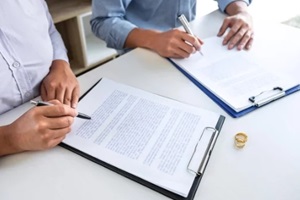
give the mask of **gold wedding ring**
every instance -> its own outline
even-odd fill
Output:
[[[240,132],[236,134],[235,137],[235,146],[238,148],[242,148],[244,147],[246,142],[247,142],[248,138],[248,137],[245,133],[241,132]]]

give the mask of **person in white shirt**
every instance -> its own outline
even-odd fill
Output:
[[[61,142],[69,131],[77,112],[75,109],[79,96],[79,84],[69,65],[66,50],[60,35],[56,29],[53,22],[46,3],[44,0],[0,0],[0,78],[1,82],[0,87],[0,115],[40,95],[43,100],[49,101],[55,105],[51,106],[44,106],[32,108],[11,124],[5,125],[0,127],[0,156],[30,150],[40,150],[50,148],[55,146]]]

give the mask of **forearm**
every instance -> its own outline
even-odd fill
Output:
[[[248,6],[246,2],[242,1],[235,1],[229,4],[228,5],[225,10],[226,13],[231,16],[236,14],[244,12],[248,12]]]
[[[113,17],[105,19],[98,17],[99,18],[92,19],[91,22],[91,27],[94,34],[99,38],[105,41],[108,47],[118,49],[123,49],[125,45],[126,38],[127,38],[129,34],[136,26],[128,21],[121,19],[117,17]]]
[[[124,45],[124,48],[134,48],[139,47],[149,49],[153,49],[155,44],[156,43],[155,38],[159,32],[158,32],[154,30],[148,30],[137,28],[135,28],[129,33]]]
[[[5,125],[7,126],[1,126],[0,129],[0,157],[5,155],[17,153],[22,151],[17,145],[17,141],[10,129],[10,125]]]

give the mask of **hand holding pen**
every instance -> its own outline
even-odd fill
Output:
[[[31,100],[31,103],[37,106],[49,106],[54,105],[48,102],[43,101],[39,101]],[[78,115],[76,117],[84,119],[91,119],[91,117],[85,114],[78,112]]]
[[[159,54],[160,56],[170,58],[188,58],[192,54],[196,53],[200,49],[203,42],[198,38],[179,29],[174,27],[173,29],[168,30],[164,31],[149,29],[136,28],[131,31],[126,40],[125,45],[127,47],[133,48],[136,47],[140,47],[149,49]]]
[[[9,133],[8,141],[9,141],[13,148],[7,149],[7,153],[14,153],[26,151],[37,150],[42,150],[51,148],[63,141],[66,136],[71,130],[74,119],[78,114],[76,110],[68,105],[63,104],[57,100],[52,100],[50,104],[46,104],[52,106],[42,106],[43,103],[35,101],[31,102],[42,107],[35,107],[30,109],[10,124],[4,127],[5,132]]]
[[[187,20],[184,14],[181,14],[178,18],[186,32],[192,36],[196,37],[197,41],[198,39],[193,33]],[[200,47],[198,50],[201,55],[203,56],[203,52],[202,54]],[[203,44],[204,43],[200,40],[199,42],[201,46]],[[196,49],[198,48],[196,47],[195,47]]]

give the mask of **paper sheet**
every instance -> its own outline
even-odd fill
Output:
[[[76,119],[72,131],[63,142],[90,155],[148,181],[180,195],[186,197],[191,187],[196,174],[190,172],[187,168],[195,147],[201,136],[203,130],[206,126],[215,127],[219,118],[219,114],[185,104],[131,87],[103,78],[93,90],[89,92],[79,104],[78,109],[82,112],[91,115],[92,120]],[[198,164],[202,161],[199,157]]]
[[[229,51],[227,47],[222,45],[222,39],[216,36],[205,39],[202,50],[204,57],[197,53],[186,59],[172,59],[175,63],[198,81],[215,95],[237,112],[238,112],[253,105],[249,100],[250,97],[258,95],[263,92],[271,90],[275,87],[280,87],[286,90],[300,83],[299,82],[287,76],[280,71],[276,71],[275,67],[266,66],[268,62],[260,59],[257,55],[260,51],[256,49],[252,51],[239,51],[235,49]]]

